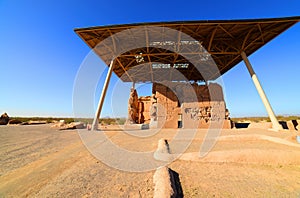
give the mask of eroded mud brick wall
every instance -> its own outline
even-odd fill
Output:
[[[228,114],[226,111],[226,106],[224,100],[222,88],[221,86],[215,83],[210,83],[208,86],[195,84],[176,82],[165,82],[161,84],[154,82],[152,92],[154,93],[157,100],[158,105],[157,116],[158,123],[158,127],[171,128],[178,128],[178,121],[181,120],[184,128],[208,128],[211,124],[217,121],[225,121],[222,126],[217,126],[215,127],[231,128],[230,122],[228,119]]]
[[[150,108],[152,104],[151,103],[151,96],[141,96],[143,97],[139,97],[138,102],[139,100],[139,110],[138,108],[139,114],[138,114],[139,116],[138,123],[144,123],[149,124],[150,122]]]
[[[176,95],[174,90],[171,89],[167,86],[160,84],[154,83],[153,86],[153,91],[151,91],[155,94],[155,98],[157,99],[158,108],[157,109],[157,115],[158,127],[173,128],[177,128],[178,126],[178,116],[181,112],[180,103]]]
[[[137,91],[135,89],[131,89],[130,94],[128,101],[128,117],[126,123],[129,124],[134,124],[139,123],[139,104]]]

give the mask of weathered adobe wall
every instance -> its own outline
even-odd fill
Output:
[[[135,89],[131,89],[130,94],[128,101],[128,117],[126,123],[129,124],[134,124],[139,123],[139,108],[138,95],[136,90]]]
[[[139,122],[137,123],[144,123],[149,124],[150,122],[150,108],[152,104],[151,103],[151,97],[149,96],[142,96],[141,98],[140,96],[138,100],[139,104],[139,110],[138,108],[139,115],[138,113],[139,117]]]
[[[207,86],[203,85],[175,82],[164,82],[164,84],[153,83],[153,91],[157,104],[157,117],[158,127],[169,128],[178,128],[178,121],[181,120],[184,128],[207,128],[211,127],[216,128],[231,128],[231,122],[228,117],[229,113],[227,109],[224,100],[222,88],[221,86],[215,83],[211,83]],[[150,123],[150,111],[152,103],[151,96],[145,96],[137,98],[137,92],[133,90],[132,93],[134,99],[128,100],[134,103],[128,106],[131,113],[132,121],[136,123]]]
[[[183,128],[206,128],[210,127],[219,128],[231,128],[231,123],[228,117],[229,114],[224,101],[222,87],[215,83],[211,83],[207,86],[203,85],[175,82],[167,82],[163,84],[153,83],[153,92],[157,98],[158,108],[157,113],[158,127],[171,128],[177,128],[180,115],[182,120]]]

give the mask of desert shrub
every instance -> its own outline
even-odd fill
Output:
[[[240,118],[231,118],[232,121],[239,123],[246,122],[244,121],[259,122],[264,121],[271,122],[271,121],[269,117],[242,117]],[[278,117],[277,115],[277,119],[280,121],[300,120],[300,116],[284,116],[280,115]]]
[[[47,123],[51,123],[55,121],[57,121],[64,120],[67,124],[75,121],[76,122],[82,122],[88,124],[92,124],[93,120],[93,118],[64,118],[46,117],[11,117],[11,119],[17,120],[21,122],[38,121],[46,121]],[[127,118],[101,118],[100,120],[99,118],[99,123],[105,124],[108,125],[118,124],[122,125],[125,123],[126,119]]]

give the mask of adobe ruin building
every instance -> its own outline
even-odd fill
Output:
[[[131,89],[128,105],[128,117],[127,124],[150,124],[151,127],[156,128],[207,128],[211,127],[211,122],[221,122],[221,128],[232,128],[232,124],[229,118],[229,113],[224,100],[222,88],[218,83],[211,83],[208,85],[202,85],[178,82],[164,82],[163,84],[157,83],[153,83],[152,96],[138,97],[137,91],[135,89]],[[210,91],[214,95],[211,97]]]

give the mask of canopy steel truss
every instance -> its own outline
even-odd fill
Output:
[[[300,17],[246,20],[218,20],[196,21],[170,22],[147,23],[104,26],[74,29],[75,31],[84,41],[90,47],[98,54],[105,63],[109,66],[112,57],[116,58],[113,72],[125,82],[147,82],[155,81],[155,70],[151,63],[157,62],[168,64],[172,67],[177,63],[187,63],[189,68],[177,68],[189,81],[201,81],[214,80],[229,70],[243,60],[240,54],[244,52],[249,56],[264,45],[300,20]],[[195,57],[196,62],[201,52],[210,54],[219,71],[216,73],[210,73],[204,78],[202,72],[209,72],[210,67],[204,69],[200,73],[190,61],[184,57]],[[128,73],[128,71],[142,63],[148,63],[149,69],[143,74],[135,72]],[[126,43],[133,48],[120,54],[116,54],[121,51],[122,39],[126,39]],[[181,35],[185,34],[199,42],[199,45],[192,43],[183,45],[187,38]],[[163,31],[154,27],[167,28],[175,30],[177,35],[172,32],[170,36],[170,31]],[[143,47],[135,46],[136,42],[144,42]],[[120,35],[117,34],[125,30],[127,34]],[[138,62],[136,57],[140,57],[143,62]],[[165,47],[167,41],[170,46]],[[172,80],[184,80],[176,78]],[[173,79],[169,77],[166,79]]]

